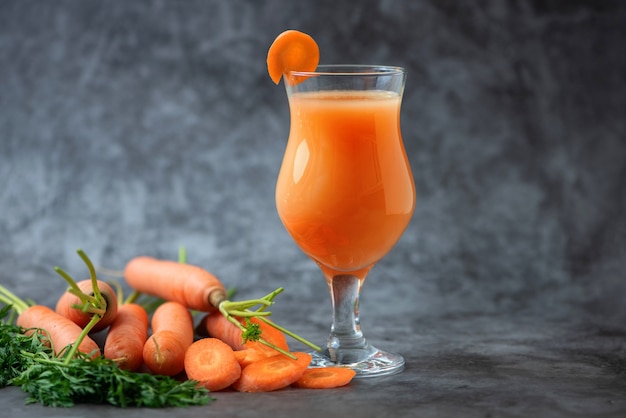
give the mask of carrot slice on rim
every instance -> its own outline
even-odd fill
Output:
[[[314,389],[327,389],[339,387],[347,385],[353,378],[356,374],[355,370],[341,367],[332,367],[313,368],[307,369],[299,379],[291,385],[295,387]]]
[[[278,35],[270,47],[267,56],[267,66],[269,75],[276,85],[278,84],[283,74],[289,71],[315,71],[319,62],[319,47],[313,38],[309,35],[296,30],[287,30]]]

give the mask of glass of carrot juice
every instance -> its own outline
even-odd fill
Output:
[[[317,263],[326,278],[330,290],[333,312],[330,334],[322,353],[314,354],[314,366],[337,365],[354,369],[359,377],[381,376],[401,372],[404,367],[404,358],[398,354],[385,352],[372,346],[364,337],[359,320],[359,292],[370,269],[389,252],[403,234],[413,214],[415,202],[415,189],[412,174],[403,143],[400,126],[400,110],[406,75],[405,69],[399,67],[354,65],[348,66],[320,66],[313,72],[288,72],[284,78],[290,110],[290,132],[276,186],[276,201],[278,214],[285,228],[301,250]]]

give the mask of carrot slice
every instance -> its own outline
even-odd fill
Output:
[[[270,47],[267,56],[267,66],[269,75],[276,85],[278,84],[283,74],[289,71],[314,71],[317,67],[319,60],[319,47],[313,38],[309,35],[296,30],[287,30],[278,35]]]
[[[250,364],[258,361],[265,358],[275,356],[277,352],[275,350],[268,347],[260,343],[256,342],[249,342],[247,347],[241,350],[234,351],[235,356],[237,359],[242,369]]]
[[[282,354],[280,354],[265,358],[250,364],[243,369],[240,378],[231,386],[236,390],[240,392],[267,392],[282,389],[287,387],[299,379],[307,368],[312,359],[311,354],[300,352],[291,352],[297,357],[297,361]]]
[[[313,368],[307,369],[299,379],[291,385],[295,387],[314,389],[327,389],[339,387],[347,385],[353,378],[356,374],[355,370],[341,367],[332,367]]]
[[[188,348],[185,357],[185,370],[188,378],[197,381],[203,386],[212,391],[218,391],[227,388],[239,378],[241,374],[241,368],[237,360],[231,347],[217,338],[205,338],[196,341]]]

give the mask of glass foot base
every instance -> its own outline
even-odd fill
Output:
[[[312,352],[312,361],[310,367],[326,367],[330,366],[339,367],[344,367],[352,369],[356,372],[355,378],[378,377],[391,375],[399,373],[404,370],[405,360],[400,354],[390,353],[369,346],[369,349],[361,356],[362,358],[356,361],[333,362],[327,353]],[[349,354],[355,354],[354,352]]]

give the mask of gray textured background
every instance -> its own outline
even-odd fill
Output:
[[[564,319],[574,324],[592,324],[625,341],[626,307],[626,3],[617,1],[424,1],[269,1],[1,1],[0,13],[0,282],[20,294],[52,305],[64,284],[51,268],[57,264],[78,277],[87,273],[75,250],[82,247],[98,266],[120,270],[131,257],[142,254],[175,259],[179,246],[187,247],[189,261],[207,267],[242,296],[259,296],[281,285],[286,288],[274,311],[307,332],[323,337],[328,328],[330,304],[322,275],[287,236],[275,212],[274,185],[288,133],[288,111],[284,86],[274,86],[266,72],[265,55],[273,38],[289,27],[310,33],[320,44],[322,63],[363,63],[403,65],[409,74],[402,112],[403,135],[417,186],[417,206],[412,223],[397,246],[369,275],[362,298],[363,318],[373,337],[397,340],[386,325],[399,316],[411,332],[432,333],[438,321],[495,315],[533,322]],[[398,321],[390,329],[405,332]]]
[[[129,258],[142,253],[175,259],[179,245],[187,247],[190,261],[203,265],[242,291],[284,285],[292,292],[325,292],[320,274],[289,239],[275,212],[274,186],[288,131],[288,111],[283,86],[274,86],[266,74],[265,53],[274,36],[288,27],[312,33],[320,45],[322,63],[383,63],[407,66],[409,73],[402,117],[403,132],[417,187],[418,201],[413,222],[393,252],[371,274],[363,298],[399,297],[388,308],[389,313],[492,310],[561,312],[569,308],[613,317],[625,314],[626,271],[626,53],[626,9],[617,2],[514,2],[364,1],[357,8],[332,1],[300,2],[264,1],[103,2],[89,1],[22,2],[5,1],[0,4],[0,232],[0,279],[26,294],[44,288],[53,292],[62,282],[51,269],[56,264],[79,276],[85,271],[74,251],[81,246],[98,265],[119,270]],[[50,302],[54,295],[43,293],[41,302]]]

